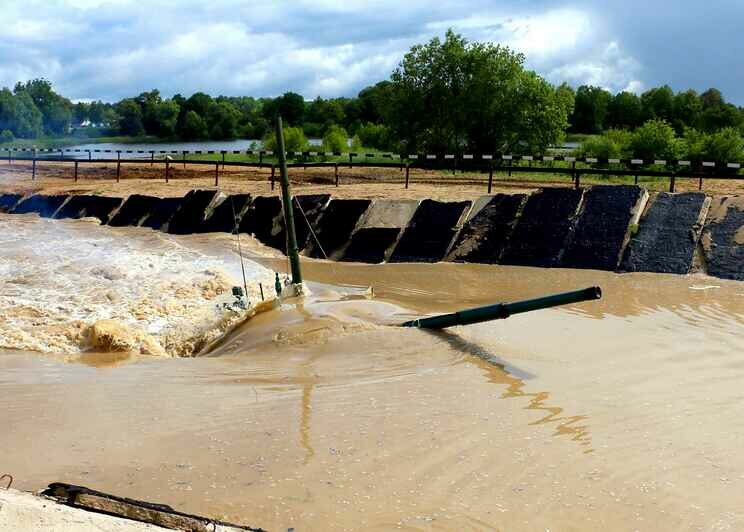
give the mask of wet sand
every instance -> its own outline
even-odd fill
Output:
[[[744,284],[709,278],[449,264],[399,264],[371,266],[307,260],[304,268],[313,296],[256,318],[228,338],[209,358],[161,359],[90,355],[72,365],[56,355],[6,351],[0,355],[0,419],[5,426],[0,471],[13,473],[18,488],[37,489],[54,480],[78,483],[120,495],[162,502],[184,510],[271,529],[338,530],[438,529],[529,530],[739,530],[744,527],[744,423],[739,413],[744,397]],[[411,316],[595,285],[603,286],[604,300],[521,315],[506,320],[434,333],[391,326]],[[180,238],[181,245],[207,253],[223,248],[227,235],[203,235]],[[270,268],[284,268],[285,261],[254,244],[252,257]],[[363,298],[363,287],[374,286],[375,299]],[[134,239],[144,230],[128,229]]]

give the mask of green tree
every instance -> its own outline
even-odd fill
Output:
[[[588,156],[608,159],[611,158],[623,158],[633,155],[631,152],[631,147],[633,135],[630,131],[621,129],[610,129],[601,134],[589,137],[582,144],[578,151],[581,156]]]
[[[177,122],[180,111],[179,105],[174,100],[165,100],[156,105],[153,110],[155,126],[154,134],[160,137],[172,137],[176,135]]]
[[[190,96],[186,101],[186,104],[182,107],[187,111],[193,111],[203,118],[206,117],[207,113],[215,101],[212,98],[212,97],[202,92],[197,92]]]
[[[561,103],[566,110],[569,118],[573,115],[575,109],[575,105],[576,91],[565,82],[557,87],[556,92],[556,96],[561,102]]]
[[[370,147],[382,150],[387,150],[394,149],[394,144],[391,138],[389,128],[382,124],[364,123],[357,128],[356,135],[360,140],[361,144],[366,147]]]
[[[239,111],[240,115],[238,131],[238,136],[242,138],[261,138],[265,133],[267,123],[261,114],[261,101],[252,97],[228,97],[220,96],[215,101],[226,101],[232,105]]]
[[[631,140],[631,149],[633,156],[648,160],[657,158],[666,160],[679,158],[684,152],[684,144],[680,140],[676,138],[674,129],[667,121],[659,119],[653,119],[648,121],[634,131]]]
[[[726,102],[721,92],[717,89],[714,88],[710,88],[704,92],[700,95],[700,99],[703,110],[724,106]]]
[[[35,79],[25,82],[16,84],[14,91],[17,95],[24,93],[30,97],[36,107],[42,113],[43,127],[44,132],[51,135],[63,135],[68,133],[72,118],[72,102],[53,91],[51,83],[47,80],[43,79]]]
[[[522,111],[521,115],[512,115],[508,117],[514,124],[512,131],[504,131],[505,149],[517,153],[541,153],[551,146],[563,142],[565,132],[568,127],[569,108],[565,99],[557,96],[556,91],[552,86],[535,73],[530,71],[525,71],[521,73],[520,88],[515,94],[511,104]]]
[[[271,131],[271,126],[267,120],[262,116],[258,116],[251,122],[244,125],[241,135],[244,138],[256,139],[263,138],[270,129]]]
[[[720,129],[737,127],[741,124],[742,120],[741,114],[735,106],[726,102],[719,90],[712,88],[699,95],[702,108],[699,118],[698,124],[701,129],[707,132],[713,132]]]
[[[0,129],[8,129],[12,131],[15,137],[31,139],[40,137],[43,132],[43,116],[40,110],[36,106],[29,94],[25,91],[21,91],[14,95],[7,90],[3,88],[0,107],[5,109],[0,111]]]
[[[598,133],[606,129],[609,106],[612,99],[611,93],[599,87],[583,85],[576,90],[574,111],[570,121],[573,131],[584,133]]]
[[[669,86],[666,85],[648,90],[641,95],[641,100],[643,111],[643,120],[646,121],[654,119],[661,119],[670,122],[673,118],[674,94],[672,90]]]
[[[304,115],[304,121],[319,124],[321,124],[325,130],[333,124],[343,124],[345,121],[345,110],[340,100],[336,99],[331,99],[325,100],[318,97],[308,105]]]
[[[237,138],[240,117],[240,113],[232,104],[227,101],[220,101],[219,103],[215,103],[208,109],[206,120],[210,138],[218,140],[225,140]]]
[[[684,148],[684,158],[694,162],[699,162],[707,159],[707,152],[709,141],[709,134],[698,130],[694,128],[686,128],[682,140]]]
[[[16,99],[12,92],[7,88],[3,88],[0,92],[0,130],[7,130],[12,132],[16,132],[17,122],[18,119],[17,114],[17,104]]]
[[[85,121],[90,119],[90,112],[91,104],[84,102],[79,102],[74,105],[72,111],[72,118],[73,124],[77,126],[81,125]]]
[[[193,111],[206,124],[207,114],[214,102],[212,97],[202,92],[196,92],[187,99],[180,94],[175,94],[171,101],[178,106],[178,113],[174,128],[174,135],[185,139],[194,139],[196,125],[192,116],[189,125],[185,123],[186,116]],[[209,134],[204,134],[200,131],[198,132],[199,138],[207,138]],[[200,130],[197,126],[196,130]]]
[[[284,127],[283,129],[285,145],[285,150],[288,152],[294,152],[307,151],[309,146],[307,139],[303,131],[300,127]],[[276,136],[272,129],[262,140],[263,149],[277,151]]]
[[[394,136],[402,141],[404,150],[446,152],[464,149],[487,152],[519,149],[542,150],[558,139],[567,125],[566,100],[559,97],[555,89],[537,75],[523,69],[524,56],[504,47],[487,43],[470,43],[449,29],[443,42],[434,37],[429,43],[412,47],[392,75],[383,110],[384,119]]]
[[[140,106],[141,112],[142,122],[145,132],[150,135],[157,135],[157,131],[159,130],[157,111],[158,106],[162,103],[162,99],[158,90],[154,89],[148,92],[143,92],[133,100]]]
[[[740,161],[744,153],[744,145],[741,135],[737,129],[731,128],[724,128],[711,134],[691,128],[687,128],[684,135],[685,158],[695,162],[708,161],[725,162]]]
[[[113,105],[99,101],[98,101],[91,104],[90,116],[91,122],[97,126],[108,127],[114,127],[118,122],[119,118]]]
[[[116,110],[119,117],[118,127],[120,134],[130,136],[139,136],[145,133],[142,117],[142,111],[140,105],[133,99],[125,99],[116,104]]]
[[[736,162],[741,160],[743,154],[744,146],[740,132],[736,128],[728,127],[719,130],[709,135],[706,145],[706,155],[710,160],[720,162]]]
[[[629,129],[633,129],[642,124],[642,108],[641,99],[635,94],[624,91],[615,95],[608,104],[608,111],[607,124],[610,128]]]
[[[207,125],[203,118],[193,110],[187,112],[179,131],[179,135],[186,140],[200,140],[208,138],[209,136]]]
[[[740,112],[733,104],[725,104],[724,106],[711,108],[702,111],[699,123],[702,129],[709,132],[713,132],[725,128],[733,128],[741,125],[742,119]]]
[[[142,92],[135,100],[140,106],[142,113],[142,121],[146,134],[162,137],[173,137],[176,133],[177,127],[177,123],[180,113],[180,105],[174,100],[163,99],[157,89],[147,92]]]
[[[12,132],[8,129],[3,129],[0,133],[0,144],[7,143],[11,142],[15,140],[15,138]]]
[[[277,116],[281,115],[285,125],[301,126],[304,120],[305,106],[304,98],[299,94],[292,92],[287,92],[281,96],[272,100],[265,101],[263,108],[263,115],[272,125],[275,121]]]
[[[348,151],[348,141],[349,137],[347,131],[342,127],[338,125],[332,125],[327,130],[323,138],[323,142],[322,146],[324,151],[339,152],[344,152]]]
[[[365,88],[361,90],[356,99],[350,99],[345,102],[345,112],[347,124],[376,123],[381,123],[383,120],[383,114],[389,97],[391,92],[391,82],[386,80]]]
[[[686,91],[677,93],[674,97],[673,103],[672,120],[671,122],[678,134],[682,134],[686,128],[695,127],[699,124],[700,116],[702,109],[702,103],[699,96],[696,91],[690,89]]]

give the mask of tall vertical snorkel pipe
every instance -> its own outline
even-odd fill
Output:
[[[404,327],[413,327],[429,329],[439,329],[461,325],[467,325],[500,319],[505,319],[515,314],[529,312],[542,309],[581,302],[601,299],[602,292],[599,286],[589,287],[589,288],[510,303],[502,303],[469,309],[447,314],[416,319],[400,324]]]
[[[292,282],[295,287],[296,292],[301,293],[302,288],[302,277],[300,265],[299,252],[296,235],[292,205],[292,201],[287,168],[282,119],[279,115],[276,121],[276,137],[280,171],[280,177],[282,193],[282,198],[287,237],[287,253],[290,263]]]

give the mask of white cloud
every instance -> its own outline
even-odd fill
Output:
[[[631,80],[623,89],[623,91],[638,94],[642,93],[645,89],[645,85],[641,81],[637,80]]]
[[[640,63],[628,54],[624,53],[616,41],[611,41],[602,49],[590,55],[559,65],[548,72],[546,77],[555,82],[564,80],[575,85],[588,84],[602,87],[613,92],[617,92],[621,90],[631,90],[636,93],[643,85],[637,78],[641,68]]]
[[[511,19],[505,23],[505,29],[513,35],[506,43],[536,60],[543,60],[576,50],[582,43],[593,39],[591,19],[588,13],[573,9],[560,9],[537,15]]]
[[[489,15],[480,13],[463,18],[433,22],[427,25],[428,30],[440,33],[451,27],[471,37],[471,40],[487,40],[506,45],[517,51],[525,53],[531,60],[542,61],[577,50],[583,44],[594,38],[594,31],[591,16],[588,12],[576,9],[562,8],[532,14],[518,14],[507,12]]]
[[[527,66],[537,71],[554,83],[568,82],[574,85],[589,84],[597,85],[616,91],[629,87],[637,91],[642,85],[636,78],[641,68],[640,63],[623,51],[617,40],[607,40],[604,26],[592,12],[575,8],[563,7],[533,14],[527,13],[506,13],[498,15],[479,14],[448,21],[440,21],[427,25],[431,30],[442,31],[448,27],[452,27],[476,40],[488,40],[500,43],[525,54]]]
[[[500,42],[526,54],[528,66],[553,82],[590,83],[616,90],[638,90],[668,81],[676,88],[686,88],[684,79],[694,80],[694,87],[703,90],[727,76],[729,85],[743,93],[740,70],[735,68],[741,51],[730,37],[725,47],[715,43],[717,35],[735,35],[736,12],[715,19],[715,24],[700,17],[692,0],[679,0],[690,9],[678,8],[674,24],[659,24],[660,11],[651,4],[632,0],[608,0],[597,5],[585,0],[534,1],[442,0],[436,3],[420,0],[404,2],[389,0],[251,0],[148,0],[3,0],[3,22],[0,26],[0,83],[11,86],[17,81],[40,76],[49,78],[61,92],[74,99],[97,98],[112,100],[158,87],[166,95],[202,90],[210,93],[275,95],[291,89],[308,97],[352,95],[364,86],[386,78],[411,45],[424,42],[452,27],[471,40]]]

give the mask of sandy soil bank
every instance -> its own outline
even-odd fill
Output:
[[[119,196],[137,193],[164,196],[180,196],[193,188],[215,188],[215,170],[213,165],[183,167],[174,162],[169,175],[169,183],[165,182],[164,168],[161,163],[122,166],[121,181],[116,183],[116,164],[99,163],[80,165],[78,182],[73,181],[73,163],[37,163],[37,180],[31,180],[31,163],[8,164],[0,160],[0,192],[90,193]],[[455,200],[470,199],[487,193],[487,175],[459,174],[455,175],[417,169],[411,169],[409,188],[405,188],[405,173],[395,169],[371,168],[351,168],[340,166],[339,171],[339,187],[335,186],[334,170],[325,168],[290,169],[290,175],[296,194],[332,193],[337,197],[372,198],[429,198],[443,200]],[[278,194],[279,186],[272,192],[270,182],[270,170],[228,167],[220,171],[218,187],[227,192],[247,192],[257,195]],[[542,186],[571,186],[570,182],[559,176],[546,176],[540,181],[497,174],[494,179],[492,192],[520,192],[532,190]],[[710,194],[744,194],[744,181],[711,179],[705,181],[703,190]],[[692,179],[678,179],[676,191],[698,190],[698,181]],[[669,188],[665,181],[646,185],[663,191]]]

